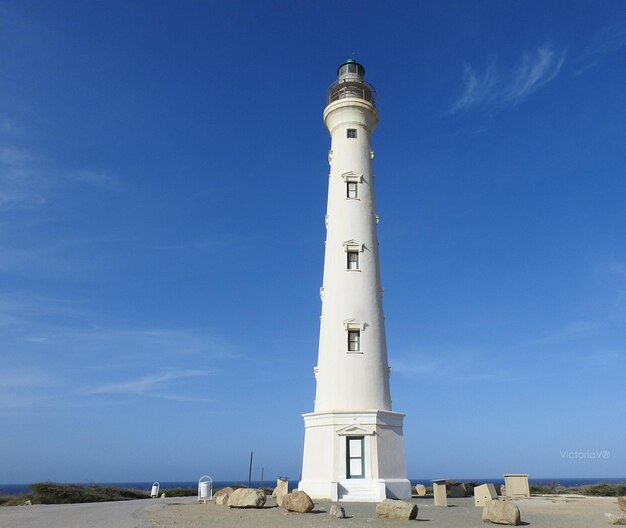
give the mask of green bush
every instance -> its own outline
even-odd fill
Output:
[[[65,504],[114,501],[141,499],[149,498],[149,493],[145,491],[140,490],[92,485],[85,486],[77,484],[61,484],[48,482],[50,483],[37,483],[28,485],[32,492],[30,499],[33,504]]]

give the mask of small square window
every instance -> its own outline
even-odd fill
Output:
[[[360,331],[356,330],[349,330],[348,333],[348,351],[352,352],[356,352],[360,351]]]
[[[358,195],[358,191],[357,182],[347,182],[347,198],[357,199]]]
[[[348,251],[347,254],[347,269],[350,270],[359,270],[359,256],[358,252],[354,251]]]
[[[347,138],[352,138],[356,139],[357,137],[357,130],[355,129],[347,129]]]

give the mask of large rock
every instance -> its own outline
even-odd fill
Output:
[[[220,495],[215,497],[214,500],[215,504],[220,505],[227,505],[230,494],[226,493]]]
[[[266,501],[266,496],[264,491],[259,489],[245,488],[240,488],[231,493],[226,504],[232,508],[262,508]]]
[[[300,513],[307,513],[313,510],[314,504],[309,495],[302,491],[294,491],[284,496],[282,502],[282,506],[289,511]]]
[[[626,497],[624,496],[617,498],[619,508],[620,508],[622,512],[626,513]]]
[[[496,500],[488,500],[485,504],[483,511],[482,518],[483,522],[489,522],[497,524],[511,525],[516,526],[521,524],[520,512],[518,508],[509,502],[505,502]]]
[[[376,513],[379,518],[395,519],[400,520],[411,520],[416,519],[418,512],[418,508],[416,504],[409,502],[398,500],[386,499],[377,505],[376,509]]]
[[[415,487],[415,491],[418,496],[425,496],[426,494],[426,486],[422,484],[417,484]]]
[[[452,498],[461,498],[466,496],[466,489],[465,484],[461,483],[459,484],[454,484],[449,486],[448,492],[448,496]]]
[[[229,495],[233,493],[234,489],[231,487],[226,487],[220,489],[214,493],[213,494],[213,498],[216,498],[222,495]]]
[[[330,506],[329,514],[330,516],[336,518],[340,519],[344,519],[345,517],[345,512],[344,508],[339,506],[335,504],[334,504]]]

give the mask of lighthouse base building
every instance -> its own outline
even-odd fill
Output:
[[[314,412],[303,415],[305,431],[302,477],[298,488],[316,499],[377,502],[387,498],[407,499],[411,497],[411,487],[406,475],[403,435],[403,414],[392,411],[389,383],[390,369],[388,365],[378,250],[377,230],[378,218],[375,208],[373,158],[370,140],[378,121],[374,88],[363,80],[364,67],[350,59],[338,68],[338,79],[329,89],[323,120],[330,133],[328,196],[323,286],[320,291],[322,302],[318,362],[315,368],[316,392]]]
[[[406,478],[402,429],[404,414],[388,411],[364,411],[354,412],[309,413],[304,415],[305,427],[305,437],[303,469],[303,478],[297,487],[314,498],[329,498],[334,501],[378,502],[386,498],[407,499],[411,497],[411,484]]]

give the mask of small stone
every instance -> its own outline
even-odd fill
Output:
[[[24,506],[32,506],[32,503],[30,499],[28,500],[26,500],[24,504]]]
[[[300,513],[307,513],[313,510],[314,504],[309,495],[302,491],[295,491],[284,496],[282,503],[282,506],[289,511]]]
[[[417,505],[410,502],[398,500],[386,499],[377,505],[376,509],[376,513],[379,518],[395,519],[400,520],[411,520],[416,519],[418,511]]]
[[[216,505],[227,505],[230,494],[226,493],[224,493],[214,498],[214,501]]]
[[[505,485],[501,485],[499,489],[500,489],[500,493],[499,494],[504,497],[506,497],[507,496],[506,487]]]
[[[345,517],[345,512],[344,508],[339,506],[335,504],[334,504],[330,506],[329,514],[330,516],[336,518],[340,519],[344,519]]]
[[[426,486],[422,484],[417,484],[415,487],[415,489],[416,495],[421,496],[426,496]]]
[[[516,526],[521,524],[520,512],[518,508],[509,502],[503,502],[496,500],[490,500],[485,503],[482,515],[483,522],[489,522],[497,524],[511,525]]]
[[[249,488],[240,488],[231,493],[226,504],[232,508],[262,508],[266,501],[266,496],[264,490]]]
[[[622,496],[617,498],[618,504],[619,507],[622,512],[626,513],[626,496]]]
[[[626,525],[626,516],[620,516],[609,513],[608,513],[606,514],[605,514],[608,519],[609,524],[614,525]]]
[[[164,491],[161,495],[161,499],[162,499],[166,498],[166,494]]]

